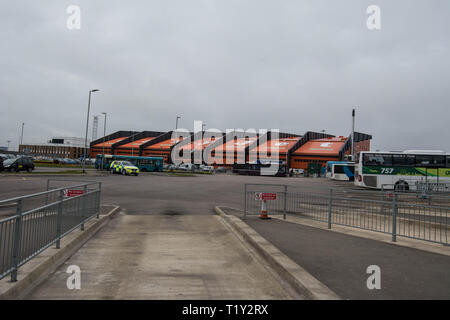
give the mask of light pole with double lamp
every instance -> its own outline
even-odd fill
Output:
[[[90,109],[91,93],[99,91],[99,89],[93,89],[89,91],[88,108],[87,116],[86,129],[85,138],[85,142],[84,147],[85,145],[84,156],[82,166],[82,172],[85,173],[85,165],[87,154],[87,139],[88,131],[89,115]]]
[[[103,155],[101,165],[101,170],[105,169],[104,168],[105,149],[105,145],[106,129],[106,122],[107,114],[106,112],[102,112],[102,113],[105,117],[104,122],[104,129],[103,146]]]

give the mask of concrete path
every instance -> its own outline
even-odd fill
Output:
[[[157,216],[153,215],[137,216],[120,214],[88,242],[60,268],[33,292],[26,299],[291,299],[283,285],[270,270],[263,266],[254,256],[223,223],[219,216]],[[69,265],[78,265],[81,270],[81,290],[68,290],[66,283],[69,276],[66,272]]]

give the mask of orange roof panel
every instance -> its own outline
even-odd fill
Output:
[[[328,138],[313,140],[309,141],[299,148],[292,154],[299,155],[337,155],[343,146],[347,138],[343,137],[337,137],[335,138]]]
[[[139,148],[140,146],[141,145],[156,138],[157,137],[149,137],[145,138],[139,139],[129,143],[119,146],[119,148]]]
[[[278,152],[280,153],[284,153],[288,152],[291,147],[301,138],[299,137],[291,137],[293,138],[288,138],[276,139],[267,141],[259,146],[259,147],[254,148],[250,151],[253,153],[258,152],[272,152],[272,148],[274,148],[278,147]]]
[[[217,149],[221,147],[222,147],[223,152],[229,152],[242,151],[250,144],[256,141],[258,137],[250,137],[248,138],[243,138],[233,139],[228,141],[224,144],[215,148]]]
[[[192,143],[181,147],[181,150],[186,150],[184,149],[191,150],[199,150],[199,149],[203,150],[210,144],[215,141],[215,140],[214,136],[213,138],[204,139],[191,142]]]
[[[122,138],[118,138],[107,141],[103,143],[104,142],[95,145],[92,147],[101,147],[105,146],[106,147],[110,147],[114,144],[118,142],[128,138],[129,137],[120,137]]]
[[[145,150],[154,149],[169,149],[175,144],[181,141],[183,139],[177,138],[179,139],[168,139],[152,145],[146,147]]]

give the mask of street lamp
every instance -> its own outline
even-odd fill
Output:
[[[202,124],[202,132],[203,131],[205,130],[203,128],[206,127],[206,124]]]
[[[9,145],[11,141],[12,140],[7,140],[7,151],[9,151]]]
[[[22,123],[21,135],[20,140],[18,151],[20,151],[20,144],[21,146],[23,142],[23,138],[24,124],[26,123]]]
[[[131,142],[132,152],[132,156],[134,156],[134,134],[132,134],[132,138],[131,136],[132,140]]]
[[[82,165],[82,172],[85,173],[85,163],[87,155],[87,136],[88,132],[89,114],[90,108],[91,94],[92,92],[96,92],[100,90],[97,89],[93,89],[89,91],[88,109],[87,116],[86,129],[85,140],[85,144],[84,157]]]
[[[178,119],[181,119],[181,116],[177,116],[176,119],[176,126],[175,131],[177,131],[178,123]]]
[[[102,115],[103,113],[105,117],[104,122],[104,129],[103,146],[103,155],[101,165],[101,170],[105,169],[104,168],[104,167],[105,149],[104,151],[105,147],[105,143],[106,131],[106,122],[107,114],[106,112],[102,112]]]

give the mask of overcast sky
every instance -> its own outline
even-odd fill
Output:
[[[347,136],[351,130],[351,109],[356,106],[356,130],[373,135],[372,150],[435,149],[450,151],[450,1],[442,0],[411,1],[349,0],[345,1],[257,0],[156,0],[136,1],[88,0],[54,1],[4,0],[0,4],[0,147],[11,140],[11,147],[16,149],[24,121],[24,143],[44,142],[52,136],[69,136],[84,137],[87,111],[88,91],[93,88],[101,89],[92,96],[90,128],[93,116],[107,111],[107,133],[123,130],[151,130],[166,131],[174,128],[177,114],[183,117],[178,126],[193,130],[193,120],[203,120],[209,128],[265,128],[300,134],[309,130]],[[366,25],[367,17],[366,9],[373,3],[381,8],[381,30],[369,30]],[[81,30],[67,29],[67,7],[76,4],[81,8]],[[100,117],[98,135],[102,136],[104,119]]]

